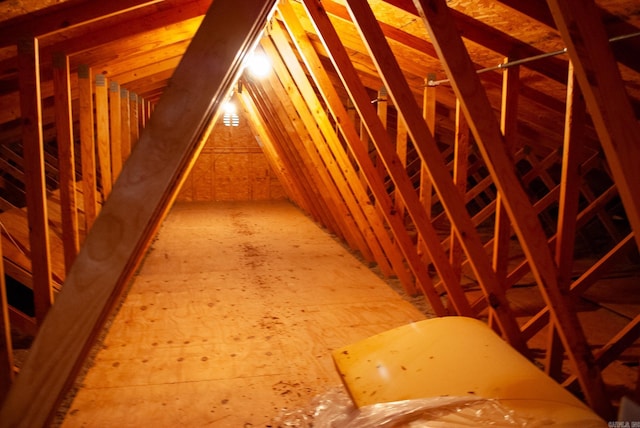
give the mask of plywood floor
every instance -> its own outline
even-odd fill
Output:
[[[426,317],[293,205],[286,202],[248,203],[180,203],[173,207],[112,323],[61,424],[65,427],[203,427],[267,427],[284,408],[303,408],[313,397],[341,384],[330,357],[331,350],[372,335]]]

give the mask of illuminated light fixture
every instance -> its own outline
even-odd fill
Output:
[[[247,66],[249,73],[253,76],[257,78],[262,78],[267,76],[271,70],[271,65],[268,59],[264,53],[259,52],[255,52],[248,57]]]
[[[224,112],[223,119],[223,125],[230,127],[235,127],[239,126],[239,117],[237,113],[237,109],[235,104],[231,101],[227,101],[222,107]]]

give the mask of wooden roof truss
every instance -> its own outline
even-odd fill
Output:
[[[1,379],[13,379],[9,323],[38,334],[27,363],[10,390],[11,380],[0,385],[0,398],[9,391],[0,416],[1,421],[45,422],[77,371],[109,311],[143,255],[210,131],[220,104],[232,93],[241,106],[289,198],[388,277],[396,277],[409,295],[423,294],[436,316],[459,315],[483,318],[514,347],[540,364],[546,372],[583,397],[596,412],[610,420],[613,406],[602,371],[631,348],[640,333],[638,313],[607,341],[595,343],[581,323],[576,300],[620,262],[637,254],[640,239],[638,89],[638,39],[631,37],[610,38],[638,33],[633,20],[622,21],[610,10],[590,2],[498,2],[540,35],[538,46],[515,28],[511,34],[472,14],[479,11],[438,0],[387,0],[372,8],[365,0],[276,2],[247,1],[240,12],[231,1],[174,0],[73,1],[0,22],[0,131],[4,272],[33,289],[35,313],[32,317],[2,301]],[[242,71],[242,58],[255,47],[267,53],[275,73],[261,81]],[[511,298],[511,290],[526,279],[533,282],[542,303],[532,314],[521,314]],[[589,264],[575,262],[579,244],[592,239],[592,229],[607,240]],[[542,47],[562,47],[551,56]]]

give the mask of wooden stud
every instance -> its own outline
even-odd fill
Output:
[[[462,197],[467,193],[467,178],[468,158],[470,150],[470,138],[468,125],[464,116],[461,111],[458,99],[456,102],[456,120],[454,164],[453,169],[453,180]],[[463,250],[455,234],[455,230],[452,225],[450,236],[450,261],[456,275],[460,280],[461,274],[462,260],[464,256]]]
[[[388,130],[386,131],[390,133],[388,126],[388,113],[389,105],[388,94],[386,88],[382,86],[379,90],[377,95],[375,104],[378,117],[383,125]],[[381,176],[385,177],[386,173],[384,163],[378,155],[375,159],[375,164]],[[375,154],[375,150],[370,153]]]
[[[116,81],[111,81],[109,87],[109,110],[110,128],[109,133],[111,141],[111,158],[110,160],[112,172],[112,181],[115,182],[122,169],[123,158],[122,153],[122,131],[121,102],[121,90],[119,85]]]
[[[585,104],[579,89],[575,82],[572,65],[570,63],[567,87],[567,105],[565,131],[562,160],[562,166],[555,251],[555,262],[558,269],[558,282],[562,290],[569,291],[572,279],[573,261],[580,190],[580,173],[579,169],[585,130],[586,114]],[[547,349],[545,368],[546,372],[555,379],[560,379],[562,368],[563,352],[555,325],[551,324]]]
[[[515,67],[503,69],[503,80],[500,124],[507,152],[512,156],[518,136],[517,124],[518,122],[518,99],[520,83],[519,80],[519,67]],[[493,261],[493,267],[496,272],[497,277],[503,287],[507,275],[509,256],[509,243],[511,235],[511,229],[508,216],[503,205],[503,195],[498,193],[496,200]],[[510,59],[506,58],[503,63],[508,63]]]
[[[130,130],[130,136],[129,138],[132,151],[135,146],[139,138],[140,130],[139,105],[138,107],[139,98],[136,93],[130,92],[129,96]]]
[[[22,115],[23,152],[25,164],[25,180],[30,249],[32,271],[35,314],[39,325],[43,322],[53,302],[51,263],[44,167],[43,139],[42,130],[42,112],[40,90],[40,74],[38,48],[38,41],[34,39],[23,39],[18,46],[18,60],[20,95],[20,104]]]
[[[69,57],[62,53],[56,53],[53,60],[53,82],[54,86],[56,135],[58,151],[58,163],[63,246],[66,273],[68,272],[79,250],[78,210],[76,197],[75,158],[70,80]]]
[[[423,94],[422,115],[433,137],[435,137],[436,115],[436,107],[437,87],[425,84]],[[433,185],[427,168],[425,163],[421,160],[420,174],[419,197],[426,211],[428,219],[432,219],[433,191]],[[423,236],[418,235],[418,249],[425,263],[430,263]],[[425,81],[433,80],[431,74]],[[398,118],[402,117],[399,113]]]
[[[601,374],[595,363],[576,313],[567,298],[562,294],[557,281],[557,272],[541,226],[524,191],[519,184],[512,164],[503,146],[502,136],[485,91],[482,87],[469,56],[455,25],[445,0],[437,0],[427,3],[423,0],[416,0],[416,5],[437,51],[456,95],[460,100],[484,159],[498,189],[503,194],[505,205],[513,226],[531,266],[541,293],[552,313],[572,365],[578,376],[587,401],[598,414],[604,417],[611,416],[611,405],[606,396]]]
[[[112,307],[133,274],[176,195],[180,184],[184,179],[205,141],[216,113],[238,76],[243,60],[260,35],[275,2],[258,0],[245,1],[240,9],[233,0],[217,0],[212,4],[163,97],[163,102],[156,107],[152,122],[147,126],[85,242],[56,301],[33,344],[28,358],[0,411],[0,421],[7,426],[44,426],[50,418],[65,388],[73,378]]]
[[[102,189],[103,201],[107,198],[111,191],[112,181],[111,162],[109,114],[108,95],[107,80],[103,74],[97,74],[95,78],[95,103],[96,125],[96,143],[100,176],[100,188]]]
[[[92,82],[90,78],[91,74],[91,69],[85,65],[81,65],[78,69],[78,85],[80,133],[82,183],[84,204],[85,224],[85,230],[88,232],[91,228],[98,212],[97,184],[94,133],[94,119]]]
[[[518,115],[519,75],[519,67],[507,68],[503,71],[503,78],[500,123],[506,149],[509,155],[513,155],[513,151],[515,146],[518,135],[517,131]],[[495,200],[496,202],[492,260],[492,265],[501,288],[506,289],[505,282],[507,275],[509,259],[509,252],[511,233],[511,228],[508,216],[503,204],[503,195],[498,192]],[[492,324],[494,318],[490,318],[489,323]],[[504,63],[508,63],[509,59],[505,58]]]
[[[121,87],[120,96],[120,111],[121,133],[120,142],[121,140],[121,145],[122,165],[127,160],[131,152],[131,120],[129,98],[129,91]]]

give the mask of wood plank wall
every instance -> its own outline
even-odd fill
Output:
[[[259,137],[254,133],[249,123],[250,118],[238,111],[239,122],[238,126],[226,126],[220,118],[216,124],[206,144],[185,181],[177,198],[178,201],[237,201],[260,200],[280,200],[286,198],[286,193],[279,179],[260,145]]]

